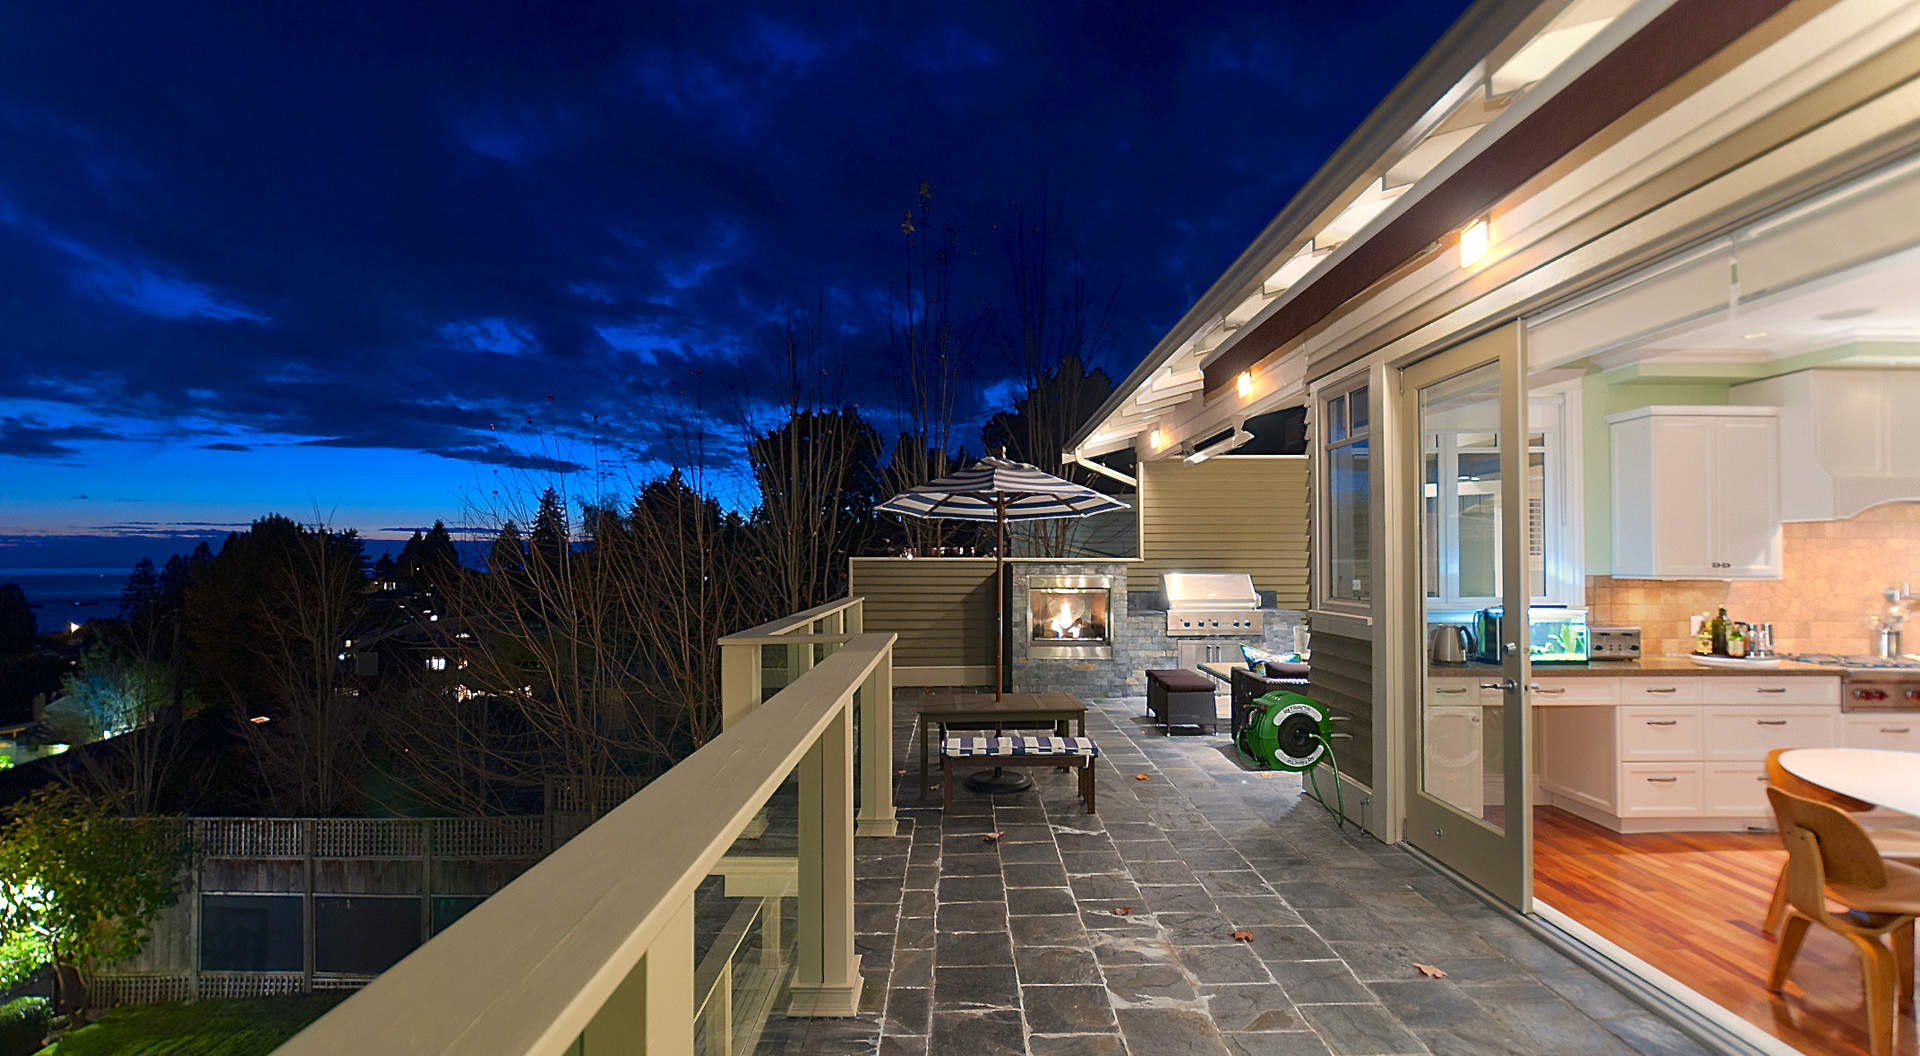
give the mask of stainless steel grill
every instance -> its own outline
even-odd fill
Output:
[[[1259,609],[1259,599],[1249,574],[1165,573],[1163,583],[1168,603],[1167,632],[1170,636],[1254,636],[1263,633],[1263,616]]]

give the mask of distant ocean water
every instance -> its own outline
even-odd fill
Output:
[[[84,623],[87,619],[116,617],[119,611],[119,592],[129,574],[130,569],[78,568],[0,568],[0,583],[12,582],[20,586],[33,610],[41,632],[65,630],[69,623]]]

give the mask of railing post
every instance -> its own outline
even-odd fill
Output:
[[[731,728],[760,705],[763,690],[760,645],[745,643],[730,643],[723,639],[720,643],[721,653],[721,700],[723,729]]]
[[[632,971],[608,997],[580,1037],[577,1049],[579,1056],[613,1056],[617,1054],[684,1054],[694,1052],[694,1015],[693,904],[690,898],[681,906]]]
[[[846,633],[857,634],[864,633],[864,598],[851,598],[844,612],[846,621],[845,628]]]
[[[788,1013],[792,1016],[856,1016],[863,984],[853,938],[853,827],[851,699],[839,707],[799,765],[799,888],[794,976]]]
[[[859,691],[861,746],[861,777],[859,814],[856,835],[865,837],[897,835],[897,825],[893,798],[892,761],[892,647],[890,643],[883,651],[873,670]]]

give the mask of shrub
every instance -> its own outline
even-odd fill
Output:
[[[21,997],[0,1006],[0,1056],[28,1056],[39,1051],[51,1024],[50,1004],[44,997]]]

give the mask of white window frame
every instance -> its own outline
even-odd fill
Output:
[[[1325,381],[1312,392],[1312,441],[1315,457],[1315,522],[1311,545],[1314,551],[1312,604],[1315,611],[1366,618],[1371,616],[1381,581],[1373,560],[1375,538],[1368,539],[1368,574],[1363,598],[1336,597],[1331,594],[1333,555],[1333,534],[1336,523],[1331,490],[1332,452],[1364,439],[1369,445],[1369,470],[1367,476],[1366,512],[1370,522],[1377,522],[1378,442],[1383,400],[1370,370],[1363,368]],[[1364,387],[1367,391],[1368,427],[1357,435],[1351,428],[1351,413],[1346,414],[1349,427],[1340,441],[1330,440],[1327,424],[1327,406],[1334,401],[1345,399]]]

